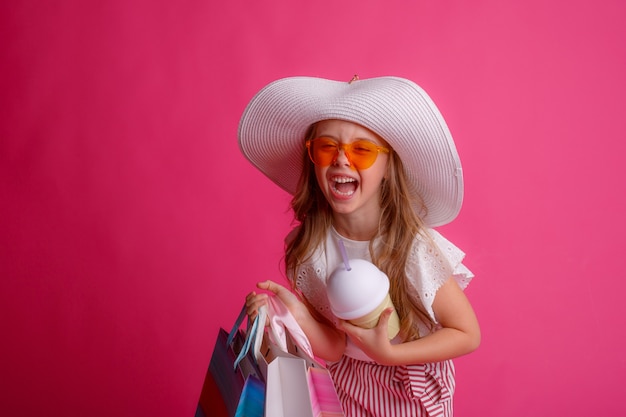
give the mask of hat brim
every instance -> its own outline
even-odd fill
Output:
[[[424,204],[426,212],[421,214],[422,220],[430,227],[441,226],[453,220],[460,210],[463,198],[463,176],[459,157],[452,137],[443,117],[432,100],[421,87],[409,80],[396,77],[383,77],[360,80],[350,83],[310,77],[290,77],[271,83],[258,92],[245,109],[239,124],[238,137],[241,151],[248,160],[277,185],[291,194],[295,193],[302,168],[302,156],[305,134],[312,124],[322,120],[337,119],[357,123],[373,131],[387,141],[402,160],[410,189]],[[419,214],[422,207],[416,207]]]

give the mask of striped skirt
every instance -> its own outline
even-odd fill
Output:
[[[402,366],[385,366],[344,356],[340,361],[327,365],[331,374],[345,413],[346,417],[449,417],[453,416],[454,368],[452,361]]]

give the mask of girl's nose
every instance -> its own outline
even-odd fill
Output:
[[[340,147],[337,151],[337,153],[333,162],[334,166],[350,166],[352,165],[350,160],[348,154],[345,149]]]

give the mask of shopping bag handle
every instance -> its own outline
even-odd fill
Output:
[[[248,320],[248,327],[243,345],[237,357],[234,362],[234,369],[237,369],[237,367],[249,351],[253,340],[255,341],[254,345],[256,350],[257,343],[257,339],[258,341],[260,336],[262,340],[264,329],[262,324],[260,327],[259,323],[265,323],[267,316],[267,310],[265,306],[259,308],[257,316],[250,327],[250,320]],[[238,327],[234,329],[235,334],[243,319],[242,314],[245,315],[245,305],[240,314],[241,320]],[[256,354],[255,359],[256,361]]]
[[[243,321],[246,316],[246,306],[244,305],[241,310],[228,336],[227,340],[226,345],[229,346],[233,343],[234,338],[236,335],[243,322]],[[248,325],[249,327],[249,322]]]
[[[259,308],[257,316],[248,329],[243,346],[234,363],[235,369],[247,354],[252,346],[255,353],[255,359],[261,347],[264,333],[264,326],[269,316],[268,336],[272,342],[285,352],[288,352],[287,339],[287,332],[295,344],[310,358],[314,358],[312,348],[309,341],[304,332],[293,316],[282,301],[276,296],[269,296],[267,306],[264,305]],[[245,317],[245,310],[243,309],[238,320],[239,324],[233,330],[233,337],[243,320],[242,313]]]
[[[310,358],[314,358],[313,352],[309,341],[306,335],[286,306],[277,296],[269,296],[268,303],[269,331],[270,339],[284,351],[288,351],[286,333],[288,332],[295,344],[307,354]]]

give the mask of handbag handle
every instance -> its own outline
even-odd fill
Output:
[[[241,326],[246,315],[246,309],[244,304],[228,336],[227,340],[226,345],[229,346],[232,344],[238,330]],[[248,322],[248,326],[249,328],[249,324]]]
[[[286,333],[288,332],[295,344],[307,354],[310,358],[314,358],[312,348],[306,335],[293,316],[282,301],[276,296],[270,296],[268,302],[268,315],[270,324],[269,327],[270,330],[269,335],[272,342],[279,346],[284,351],[288,351]]]
[[[313,359],[314,357],[311,345],[306,335],[291,313],[280,299],[276,296],[270,296],[268,299],[268,305],[259,307],[257,316],[250,327],[250,322],[248,322],[249,326],[243,346],[234,363],[235,370],[241,361],[245,357],[252,346],[255,358],[260,351],[263,339],[264,331],[264,326],[258,323],[265,323],[269,317],[268,336],[272,342],[285,352],[288,352],[287,339],[288,332],[293,341],[309,358]],[[233,337],[238,328],[241,324],[245,315],[245,305],[238,319],[239,324],[232,329]]]
[[[260,342],[262,339],[264,331],[262,326],[259,326],[259,322],[265,323],[267,316],[267,310],[265,306],[259,308],[257,316],[250,326],[250,320],[248,320],[248,327],[243,346],[234,362],[234,369],[236,369],[239,364],[247,354],[251,346],[254,345],[254,352],[259,352]],[[238,319],[239,323],[233,330],[235,334],[242,322],[246,312],[245,304]],[[253,345],[251,340],[255,341]],[[255,355],[255,361],[256,359],[256,353]]]

